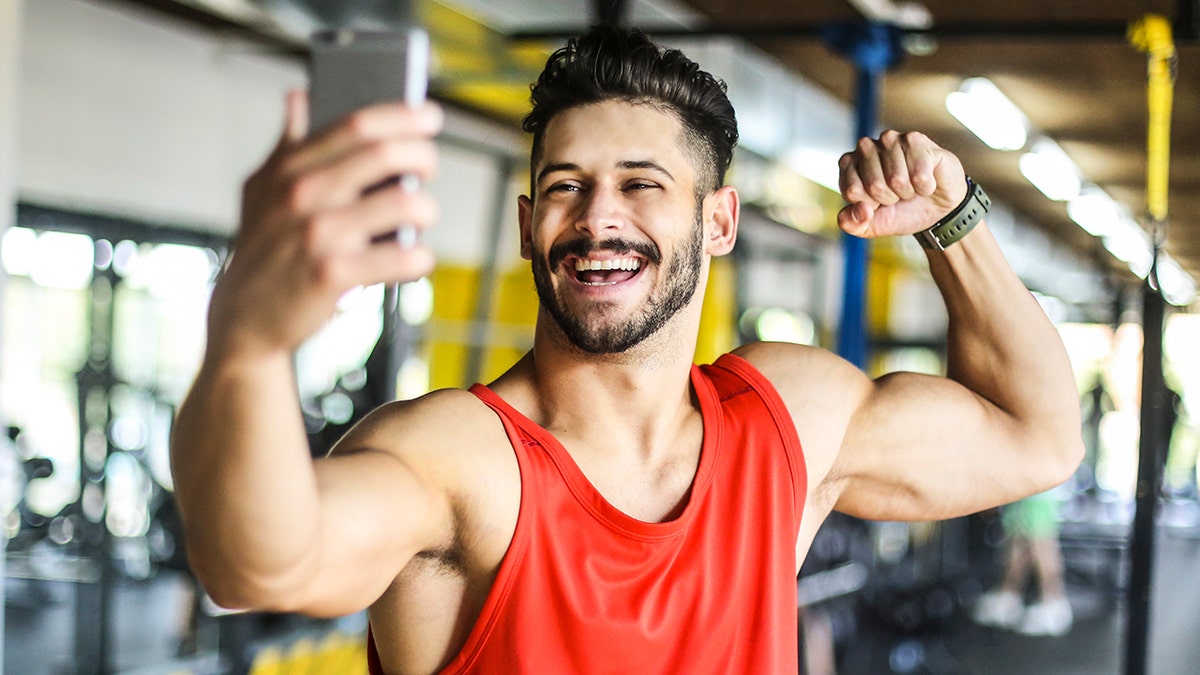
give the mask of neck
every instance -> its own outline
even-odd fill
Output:
[[[494,388],[516,408],[544,428],[558,435],[602,437],[606,434],[618,434],[625,438],[625,447],[639,447],[649,453],[676,429],[682,417],[694,411],[690,379],[699,320],[699,305],[682,310],[657,332],[635,347],[619,354],[597,355],[584,352],[570,342],[551,318],[543,312],[539,313],[534,348],[513,369],[494,384]]]
[[[638,344],[622,352],[607,354],[588,353],[572,343],[548,314],[539,314],[533,352],[534,371],[538,388],[551,395],[551,400],[567,400],[572,392],[581,395],[584,400],[592,400],[597,395],[604,396],[611,395],[618,399],[644,392],[651,395],[665,387],[672,388],[680,382],[686,387],[695,349],[695,326],[688,319],[689,308],[680,312],[657,331]],[[583,382],[590,383],[587,387],[578,387]]]

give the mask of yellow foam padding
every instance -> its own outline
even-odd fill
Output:
[[[1174,86],[1173,64],[1176,54],[1170,22],[1160,15],[1149,14],[1130,25],[1128,37],[1131,44],[1140,51],[1148,54],[1147,103],[1148,107],[1147,148],[1147,209],[1150,217],[1160,222],[1167,220],[1170,142],[1170,125]]]
[[[317,642],[311,638],[302,638],[285,647],[273,645],[264,648],[257,653],[249,671],[249,675],[367,675],[367,662],[365,636],[361,634],[349,634],[335,630]]]
[[[283,668],[284,656],[282,651],[279,647],[271,646],[262,649],[257,653],[249,670],[249,675],[280,675],[284,672]]]
[[[736,323],[737,319],[736,296],[736,271],[732,262],[728,257],[712,259],[707,287],[705,291],[695,354],[693,360],[697,363],[710,363],[723,353],[729,351],[736,346]]]

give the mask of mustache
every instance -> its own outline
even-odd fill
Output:
[[[618,238],[601,240],[578,239],[557,244],[550,249],[547,260],[550,268],[554,269],[568,256],[572,255],[583,258],[596,251],[609,251],[620,254],[627,253],[636,253],[657,265],[661,263],[661,253],[658,247],[652,243]]]

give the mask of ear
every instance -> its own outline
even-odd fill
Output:
[[[531,260],[532,256],[532,234],[531,230],[532,216],[532,210],[533,206],[530,198],[521,194],[518,198],[518,215],[520,234],[520,254],[523,259],[527,260]]]
[[[705,198],[705,219],[706,231],[705,252],[712,256],[726,255],[732,250],[736,240],[738,222],[740,211],[740,200],[735,187],[727,185],[719,188]]]

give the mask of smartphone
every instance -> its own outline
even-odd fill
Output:
[[[318,131],[357,109],[382,102],[401,101],[413,106],[420,105],[426,98],[430,55],[428,34],[418,26],[395,30],[335,29],[313,33],[310,43],[309,77],[310,133]],[[405,247],[410,247],[416,243],[416,230],[400,224],[395,235],[379,236],[376,241],[395,240]],[[419,187],[416,175],[402,175],[384,181],[368,190],[398,183],[406,190],[414,190]]]
[[[400,101],[416,106],[426,99],[430,49],[428,34],[418,26],[392,31],[348,29],[323,30],[312,35],[310,46],[310,130],[318,131],[356,109],[381,102]]]

